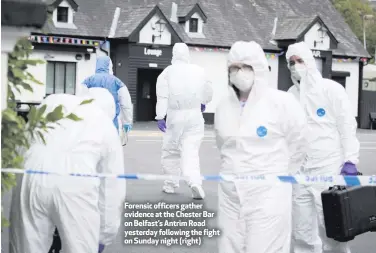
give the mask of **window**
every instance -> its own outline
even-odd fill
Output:
[[[58,7],[57,10],[57,21],[60,22],[67,23],[68,21],[68,7]]]
[[[189,22],[189,32],[193,33],[197,33],[198,31],[198,19],[196,18],[191,18]]]
[[[46,93],[47,95],[59,93],[75,94],[76,72],[76,63],[70,62],[53,62],[49,61],[47,64],[47,72]]]

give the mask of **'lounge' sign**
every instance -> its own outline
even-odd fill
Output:
[[[150,49],[144,48],[144,55],[150,55],[158,57],[162,56],[162,50],[158,49]]]

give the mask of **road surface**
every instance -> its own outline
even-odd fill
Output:
[[[130,135],[128,143],[124,150],[126,164],[125,167],[125,173],[140,173],[161,174],[160,161],[161,143],[162,137],[160,132],[156,131],[156,125],[148,123],[136,126]],[[161,192],[162,181],[151,181],[127,180],[127,201],[130,203],[156,203],[160,202],[171,203],[192,203],[190,189],[183,183],[176,194],[172,195],[167,195]],[[116,242],[112,245],[105,249],[105,253],[118,253],[122,252],[133,253],[146,253],[150,252],[157,253],[167,252],[180,253],[190,252],[191,253],[218,253],[216,237],[210,239],[204,238],[201,246],[157,246],[149,245],[145,246],[124,244],[125,235],[124,233],[125,227],[121,226]],[[369,174],[376,175],[376,131],[359,130],[358,136],[361,142],[361,151],[359,168],[365,174]],[[207,127],[205,138],[202,144],[200,152],[202,170],[202,174],[214,175],[218,173],[220,163],[218,150],[216,149],[214,137],[211,127]],[[368,233],[358,237],[351,242],[352,253],[370,253],[376,246],[376,233]],[[205,209],[215,213],[217,209],[217,182],[207,181],[203,183],[206,193],[206,197],[204,201],[195,201],[196,204],[204,204]],[[7,246],[8,238],[7,229],[2,232],[2,244],[3,252],[7,252]],[[3,203],[5,214],[9,213],[9,194],[3,197]],[[207,220],[207,224],[209,228],[217,228],[215,217]]]

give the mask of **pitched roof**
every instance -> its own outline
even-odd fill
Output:
[[[190,5],[179,5],[179,7],[177,11],[177,16],[179,17],[183,17],[189,14],[189,13],[193,8],[196,5],[192,4],[188,4]]]
[[[155,7],[156,6],[152,5],[150,6],[143,6],[131,9],[129,8],[125,9],[121,9],[121,12],[119,18],[118,23],[114,37],[121,38],[125,38],[129,37],[132,33],[149,14]]]
[[[273,38],[283,40],[288,39],[297,39],[306,29],[312,22],[314,18],[315,17],[288,17],[277,21],[277,25],[275,37]]]
[[[291,40],[291,39],[295,40],[300,38],[305,35],[312,26],[317,23],[324,26],[327,30],[328,35],[336,42],[338,42],[337,38],[336,38],[326,26],[322,20],[319,15],[311,17],[287,17],[280,19],[282,20],[277,20],[276,32],[273,38],[276,40]]]
[[[9,26],[41,28],[45,24],[47,17],[47,6],[44,0],[1,0],[1,26]]]
[[[307,22],[306,17],[320,16],[325,24],[339,42],[338,48],[333,53],[337,55],[370,57],[370,55],[364,50],[363,46],[342,17],[336,10],[329,0],[231,0],[200,0],[199,4],[208,19],[203,28],[204,38],[191,38],[185,32],[183,24],[170,22],[180,37],[185,42],[192,45],[228,47],[238,40],[253,40],[259,43],[267,50],[279,50],[271,43],[274,20],[277,17],[284,22],[278,24],[279,29],[288,33],[295,29],[303,29],[303,24]],[[122,37],[130,34],[129,30],[133,29],[142,18],[147,16],[147,10],[150,10],[157,4],[168,19],[170,18],[172,2],[178,3],[178,14],[183,15],[198,2],[194,0],[158,0],[75,0],[79,8],[73,20],[78,29],[67,29],[55,28],[50,21],[47,25],[45,30],[52,34],[95,37],[107,37],[109,32],[116,7],[120,7],[121,11],[115,37],[118,36]],[[301,16],[304,21],[290,20],[283,21],[283,17]]]
[[[47,0],[47,3],[49,7],[49,10],[52,10],[60,5],[61,2],[64,1],[64,0]],[[66,1],[67,1],[70,6],[76,11],[77,11],[78,7],[77,2],[76,4],[75,0],[65,0]]]

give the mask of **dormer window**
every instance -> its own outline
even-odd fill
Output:
[[[189,22],[189,32],[192,33],[197,33],[198,31],[198,22],[199,22],[198,18],[191,18]]]
[[[174,7],[176,12],[178,23],[184,25],[184,29],[187,34],[190,38],[205,38],[204,31],[204,23],[206,23],[207,19],[207,17],[203,11],[198,3],[197,3],[193,5],[182,5],[178,6],[175,4],[176,6]]]
[[[74,20],[75,12],[77,12],[78,8],[78,6],[75,0],[52,0],[51,4],[48,7],[48,11],[52,13],[52,20],[56,28],[73,29],[77,29],[77,28],[74,24]]]
[[[60,7],[60,5],[57,9],[57,21],[63,23],[68,23],[68,16],[69,8],[67,7]]]

